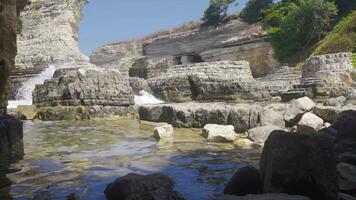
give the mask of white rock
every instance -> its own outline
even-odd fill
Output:
[[[172,125],[167,124],[169,125],[165,125],[157,127],[154,130],[154,137],[156,140],[171,139],[173,138],[174,130],[172,126]]]
[[[297,128],[299,132],[310,133],[311,131],[311,133],[319,131],[323,126],[324,125],[324,121],[320,118],[314,114],[309,112],[310,113],[305,113],[302,117],[298,124],[298,128]]]
[[[205,125],[202,131],[202,133],[203,137],[204,137],[210,141],[219,142],[233,142],[236,138],[237,135],[234,130],[234,126],[230,125],[224,126],[225,125],[208,124],[206,125]]]
[[[277,112],[272,109],[266,109],[260,113],[260,121],[262,126],[273,125],[283,128],[285,128],[285,124],[284,120],[283,115]]]
[[[287,107],[286,112],[284,115],[284,119],[288,124],[292,124],[297,123],[300,118],[303,114],[312,110],[316,105],[309,97],[304,97],[297,99],[290,102],[290,103]]]

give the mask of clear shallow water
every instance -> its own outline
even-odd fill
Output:
[[[194,200],[212,199],[222,193],[224,185],[236,169],[247,164],[255,164],[259,161],[260,149],[244,150],[232,144],[207,143],[200,135],[200,130],[184,129],[175,129],[175,140],[171,143],[158,143],[151,137],[153,127],[130,120],[121,120],[119,121],[55,122],[35,122],[27,121],[24,125],[24,155],[20,152],[15,159],[16,163],[11,165],[10,171],[7,171],[7,177],[13,184],[9,187],[0,190],[0,199],[30,199],[37,194],[46,190],[50,192],[53,199],[66,199],[70,194],[75,193],[83,200],[95,200],[106,199],[103,192],[107,184],[119,177],[131,172],[143,174],[158,172],[168,174],[176,181],[176,190],[182,193],[187,199]]]

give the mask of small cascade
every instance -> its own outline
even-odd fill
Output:
[[[138,93],[140,94],[134,96],[135,104],[135,105],[139,105],[156,104],[160,104],[165,102],[158,99],[151,94],[146,91],[142,90]]]
[[[51,64],[44,70],[41,73],[26,81],[23,84],[18,90],[16,95],[15,100],[8,101],[8,108],[17,108],[17,106],[22,105],[32,105],[32,93],[37,85],[39,84],[43,84],[45,80],[52,78],[54,73],[55,73],[56,69],[74,67],[77,65],[73,61],[65,64],[57,65]]]

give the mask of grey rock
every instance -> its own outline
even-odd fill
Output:
[[[307,196],[312,199],[335,200],[338,195],[338,182],[333,139],[324,133],[316,134],[291,133],[280,131],[274,131],[265,143],[261,159],[261,171],[264,184],[264,192],[289,193]]]
[[[327,101],[325,104],[327,106],[332,106],[339,107],[344,106],[347,99],[347,98],[343,96],[339,96],[341,97],[332,98],[328,100]]]
[[[9,152],[9,151],[14,145],[22,140],[23,136],[23,122],[10,116],[4,115],[6,116],[0,117],[0,153],[3,152]]]
[[[313,113],[308,112],[303,115],[301,119],[298,123],[297,128],[298,132],[307,133],[315,133],[320,130],[323,126],[324,125],[324,121]]]
[[[333,123],[337,118],[342,111],[342,109],[337,107],[328,106],[324,106],[318,105],[314,108],[313,113],[315,114],[321,118],[326,122],[328,122]]]
[[[206,125],[205,125],[202,131],[202,135],[209,141],[218,142],[232,142],[236,139],[237,135],[234,130],[234,128],[232,125],[222,126],[224,125],[208,124]]]
[[[251,106],[247,104],[238,104],[235,106],[233,106],[231,110],[229,115],[228,124],[232,124],[235,128],[235,132],[241,133],[245,132],[250,129],[256,127],[258,124],[259,110],[262,108],[258,106]]]
[[[339,193],[339,200],[356,200],[356,197],[354,197],[350,195],[343,193]]]
[[[248,130],[248,136],[251,140],[255,142],[264,143],[268,138],[271,133],[276,130],[283,130],[280,127],[272,125],[266,125],[268,126],[264,126],[258,127]]]
[[[262,181],[260,173],[255,167],[251,166],[247,166],[237,170],[227,184],[224,189],[224,194],[243,196],[249,194],[258,194],[262,193]]]
[[[272,109],[264,109],[260,114],[260,122],[262,126],[272,125],[277,126],[281,128],[285,128],[285,122],[282,114]]]
[[[287,124],[292,125],[296,124],[300,119],[304,113],[311,111],[315,106],[315,104],[310,98],[306,97],[302,97],[302,98],[297,99],[290,102],[290,103],[287,107],[285,115],[284,113],[284,118]]]

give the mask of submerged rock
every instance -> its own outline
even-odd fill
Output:
[[[208,124],[206,125],[205,125],[202,131],[202,135],[207,139],[210,141],[219,142],[232,142],[236,139],[237,135],[234,130],[234,128],[232,125],[222,126],[224,125]]]
[[[324,133],[316,134],[290,133],[282,131],[274,131],[269,137],[264,146],[261,161],[261,170],[264,186],[264,192],[277,192],[307,196],[313,199],[333,200],[337,199],[338,193],[338,183],[333,139]]]
[[[154,130],[154,138],[157,140],[172,139],[173,137],[174,130],[172,126],[172,125],[167,124],[169,125],[165,125],[157,127]]]
[[[105,193],[107,200],[169,200],[184,200],[184,198],[178,193],[173,190],[175,184],[173,180],[169,177],[163,174],[153,174],[145,176],[131,173],[118,179],[111,183],[107,186],[104,193]]]
[[[262,193],[262,181],[260,173],[255,167],[250,166],[246,166],[238,170],[232,177],[227,184],[224,189],[224,194],[243,196],[249,194],[257,194]]]

